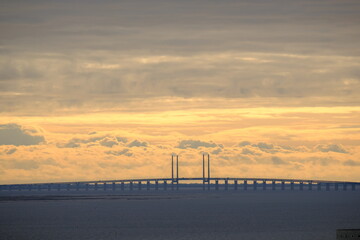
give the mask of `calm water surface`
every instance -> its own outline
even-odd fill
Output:
[[[70,197],[65,196],[57,197],[47,197],[32,199],[22,197],[7,199],[3,197],[0,202],[0,239],[98,239],[212,239],[307,239],[321,239],[326,240],[335,239],[335,229],[340,228],[360,228],[360,192],[258,192],[224,193],[212,193],[208,194],[198,193],[157,194],[124,196],[110,196],[100,195],[87,197],[74,195]]]

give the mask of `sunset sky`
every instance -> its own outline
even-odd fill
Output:
[[[208,153],[212,156],[212,177],[262,177],[360,181],[360,2],[356,0],[299,0],[295,1],[241,0],[170,0],[92,1],[6,0],[0,3],[0,184],[161,177],[171,177],[171,154],[178,154],[180,161],[180,177],[202,177],[202,153]]]

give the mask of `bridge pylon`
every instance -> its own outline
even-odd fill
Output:
[[[202,158],[203,162],[203,190],[205,190],[205,183],[208,183],[208,189],[210,189],[210,156],[211,155],[207,154],[207,164],[206,164],[206,154],[204,154],[202,155],[203,159]],[[206,170],[207,170],[207,174],[206,175]],[[206,165],[207,165],[207,167],[206,169]]]
[[[174,155],[171,156],[172,162],[172,169],[171,173],[172,175],[171,180],[172,178],[172,184],[174,183],[178,184],[179,176],[179,159],[178,155],[174,156]],[[176,157],[176,165],[174,165],[174,159],[175,161],[174,157]],[[173,171],[176,170],[175,172]],[[175,173],[175,177],[174,175]]]

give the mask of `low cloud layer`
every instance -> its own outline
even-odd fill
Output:
[[[147,177],[166,177],[170,166],[171,154],[179,155],[181,176],[196,177],[201,173],[201,161],[203,152],[211,154],[213,176],[229,176],[303,178],[349,180],[356,180],[359,166],[359,147],[334,143],[327,144],[299,145],[294,143],[286,145],[264,140],[260,141],[244,140],[234,144],[227,144],[218,139],[213,141],[206,141],[202,138],[185,139],[178,141],[169,140],[165,143],[156,143],[153,137],[134,138],[124,133],[95,131],[90,134],[84,133],[67,139],[62,135],[57,138],[49,132],[44,132],[49,141],[34,145],[0,145],[0,169],[3,173],[0,178],[1,183],[14,182],[84,180]],[[25,129],[22,125],[4,124],[7,129]],[[28,128],[32,134],[40,134],[32,126]]]

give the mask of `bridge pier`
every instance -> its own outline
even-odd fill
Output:
[[[163,185],[164,183],[164,189],[166,192],[167,188],[167,181],[165,179]]]
[[[133,182],[131,180],[129,184],[130,184],[130,191],[134,190],[133,189]]]
[[[142,190],[142,182],[140,180],[138,183],[138,189],[139,191]]]
[[[285,182],[283,180],[281,183],[281,190],[285,190]]]
[[[257,181],[253,181],[253,190],[256,191],[257,189]]]
[[[234,190],[237,190],[238,188],[238,181],[236,180],[234,180]]]
[[[276,182],[274,181],[272,181],[272,190],[275,191],[276,189]]]
[[[243,182],[244,186],[244,190],[247,191],[247,180],[244,180],[244,184]]]
[[[95,183],[94,186],[94,190],[96,190],[97,192],[98,188],[98,183]]]
[[[150,181],[147,181],[147,189],[149,192],[150,188]]]
[[[112,183],[112,191],[115,191],[116,189],[116,185],[115,184],[117,183],[113,182]]]
[[[290,182],[291,190],[292,192],[294,189],[294,181],[292,181]]]
[[[121,182],[121,191],[124,191],[125,189],[125,183],[123,182]]]
[[[79,191],[80,185],[79,183],[76,183],[76,191]]]
[[[158,187],[158,180],[156,180],[155,183],[155,190],[156,190],[160,189]]]
[[[300,182],[300,191],[303,191],[303,182]]]
[[[355,191],[356,185],[354,182],[352,185],[352,191]]]
[[[225,179],[225,190],[228,190],[228,179]]]
[[[347,191],[347,183],[343,183],[343,191]]]
[[[266,182],[267,181],[263,180],[263,190],[266,191],[266,185],[267,187],[266,183]]]
[[[321,183],[319,181],[317,185],[317,190],[320,191],[321,191]]]
[[[330,184],[328,183],[326,183],[326,191],[330,191]]]
[[[312,191],[312,182],[309,182],[309,191]]]
[[[219,180],[215,180],[215,190],[219,190]]]
[[[338,183],[335,183],[335,191],[338,191]]]
[[[107,189],[107,183],[105,181],[103,184],[103,190],[106,191]]]
[[[88,191],[89,189],[89,183],[86,183],[85,186],[85,190]]]

